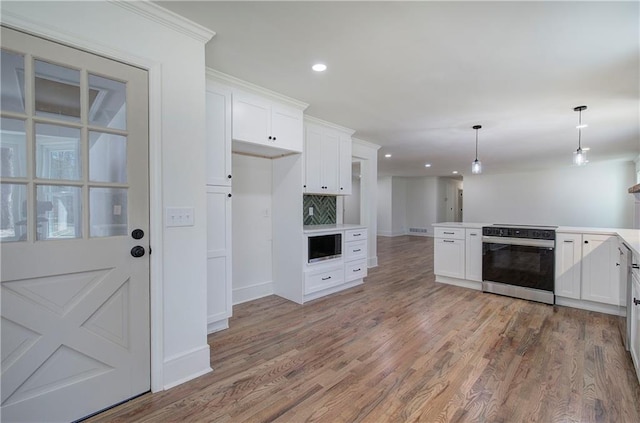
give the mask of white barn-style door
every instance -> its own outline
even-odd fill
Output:
[[[147,71],[2,27],[0,152],[1,344],[1,421],[27,421],[48,422],[73,421],[142,393],[150,389],[148,125],[148,88]]]

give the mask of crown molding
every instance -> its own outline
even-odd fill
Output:
[[[330,122],[312,116],[306,115],[304,117],[305,122],[326,126],[337,130],[343,132],[347,133],[351,136],[356,132],[355,130]]]
[[[308,104],[276,92],[227,74],[208,67],[206,69],[206,77],[210,80],[243,90],[272,99],[279,102],[288,104],[299,109],[304,110],[310,105]]]
[[[108,0],[108,2],[128,10],[150,20],[158,23],[173,30],[181,33],[205,44],[215,36],[215,32],[157,4],[147,0],[137,1],[115,0]]]
[[[377,150],[381,148],[381,146],[361,139],[356,138],[352,138],[352,141],[353,143],[361,145],[361,146]]]

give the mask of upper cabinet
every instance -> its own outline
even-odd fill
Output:
[[[305,118],[305,130],[304,159],[305,171],[304,192],[308,194],[341,195],[351,194],[351,182],[352,144],[351,135],[353,131],[346,128],[342,128],[313,118]]]
[[[207,80],[206,97],[206,134],[207,140],[206,144],[207,152],[207,185],[224,186],[230,186],[232,177],[231,170],[231,146],[232,142],[231,133],[231,119],[232,111],[231,106],[232,96],[231,89]]]
[[[303,149],[303,111],[299,109],[256,95],[234,90],[233,96],[232,136],[234,141],[241,142],[236,148],[234,144],[234,150],[262,155],[275,156],[292,153],[300,153]]]

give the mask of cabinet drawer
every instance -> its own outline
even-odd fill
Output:
[[[453,228],[435,227],[435,237],[438,238],[456,239],[465,240],[465,228]]]
[[[367,230],[365,229],[357,229],[355,230],[349,230],[345,231],[345,242],[362,240],[363,239],[367,239]]]
[[[330,270],[326,270],[321,272],[305,273],[305,282],[304,293],[309,294],[335,286],[344,283],[344,274],[343,270],[344,268],[341,264],[341,266],[334,268]]]
[[[361,241],[353,241],[345,243],[345,247],[344,260],[347,261],[352,261],[358,259],[362,259],[367,257],[367,240]]]
[[[367,276],[367,263],[365,258],[364,260],[360,260],[351,262],[345,264],[345,282],[348,282],[354,280],[363,278]]]

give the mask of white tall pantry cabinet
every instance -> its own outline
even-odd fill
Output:
[[[208,333],[228,328],[228,319],[232,314],[232,279],[231,216],[231,108],[232,94],[230,89],[211,81],[207,81],[206,99],[207,131],[207,231],[207,329]]]

